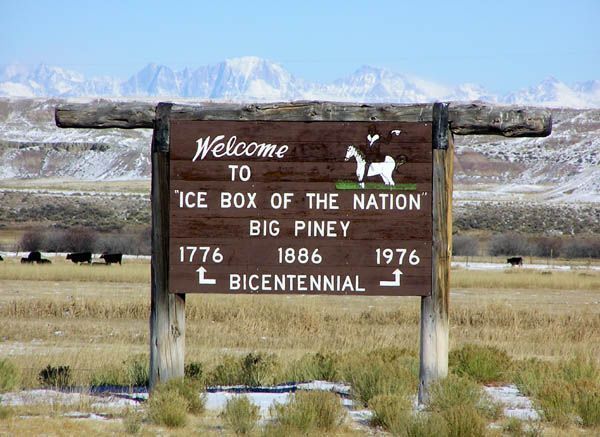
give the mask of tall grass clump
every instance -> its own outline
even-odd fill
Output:
[[[324,352],[318,352],[314,354],[307,354],[291,364],[290,368],[287,373],[290,380],[297,382],[317,380],[334,381],[338,381],[340,376],[339,365],[339,355],[334,353]]]
[[[229,355],[225,355],[211,372],[208,376],[207,381],[208,385],[222,386],[242,384],[241,371],[241,366],[239,358]]]
[[[187,382],[182,379],[172,379],[157,386],[150,395],[147,409],[150,420],[156,424],[174,428],[183,426],[187,423],[188,413],[195,415],[199,415],[204,412],[206,399],[200,392],[198,382]]]
[[[431,411],[442,413],[456,407],[465,407],[465,409],[473,408],[477,413],[486,418],[493,419],[499,418],[502,412],[502,405],[493,401],[489,395],[487,395],[479,385],[469,378],[452,375],[431,385],[429,399],[427,407]]]
[[[0,359],[0,393],[12,390],[16,388],[20,383],[20,374],[16,366],[11,362],[6,359]]]
[[[38,380],[42,386],[48,387],[59,388],[66,388],[72,386],[72,372],[70,366],[55,366],[49,365],[41,370],[38,375]]]
[[[531,360],[520,362],[516,367],[514,379],[518,387],[524,394],[533,398],[534,402],[542,417],[547,421],[559,427],[566,427],[579,420],[586,426],[594,427],[600,422],[600,369],[594,360],[580,355],[568,360],[557,363],[547,363],[537,360]]]
[[[139,387],[147,387],[149,384],[149,360],[147,355],[141,354],[131,357],[123,362],[127,383],[127,385]]]
[[[502,431],[507,434],[511,436],[523,436],[525,433],[523,422],[520,418],[514,417],[507,417],[504,421],[502,425]]]
[[[542,385],[538,392],[535,394],[537,407],[541,412],[544,419],[560,427],[566,427],[574,420],[574,401],[575,397],[574,388],[569,384],[563,380],[550,380]]]
[[[94,371],[91,376],[89,382],[90,387],[94,388],[99,387],[116,386],[125,385],[129,385],[124,381],[123,370],[117,366],[106,366]]]
[[[495,347],[468,344],[459,349],[452,351],[449,355],[449,364],[452,369],[457,375],[470,377],[477,382],[485,384],[493,382],[499,382],[504,380],[505,376],[510,369],[511,363],[511,359],[506,352]]]
[[[249,434],[255,429],[260,416],[260,408],[249,400],[248,396],[236,396],[228,400],[220,416],[227,427],[237,435],[245,435]]]
[[[279,371],[280,365],[275,354],[255,353],[250,353],[242,357],[225,356],[209,375],[207,381],[208,385],[244,385],[254,387],[273,384]]]
[[[513,368],[513,380],[520,392],[526,396],[533,397],[539,392],[541,388],[548,379],[552,379],[556,373],[556,368],[549,363],[533,358],[516,362]]]
[[[191,380],[185,380],[181,378],[176,379],[172,379],[160,385],[160,391],[172,391],[176,392],[186,400],[187,404],[187,412],[194,415],[201,415],[205,410],[206,399],[201,389],[201,385],[199,382]]]
[[[273,421],[265,430],[266,435],[287,435],[300,433],[310,435],[317,435],[326,432],[333,432],[340,428],[346,417],[346,412],[342,405],[338,396],[330,392],[304,392],[300,391],[295,393],[287,404],[276,404],[271,407],[270,411]]]
[[[370,399],[368,406],[373,414],[369,423],[373,426],[380,426],[394,434],[398,434],[399,430],[412,414],[413,406],[411,401],[407,395],[394,394],[396,395],[378,395]]]
[[[191,379],[195,381],[202,381],[204,376],[204,368],[201,362],[194,362],[196,361],[185,364],[184,368],[184,372],[185,378]]]
[[[578,388],[577,398],[575,402],[575,411],[580,418],[581,422],[584,427],[600,427],[600,384],[591,381],[587,384],[580,384]]]
[[[180,394],[177,390],[164,388],[159,385],[152,393],[148,399],[147,408],[148,417],[153,423],[171,428],[184,427],[187,422],[187,411],[189,406],[188,402],[184,396]]]
[[[594,359],[583,356],[579,354],[573,358],[562,362],[559,364],[560,375],[563,379],[569,382],[575,382],[585,380],[595,380],[600,382],[600,368]]]
[[[13,416],[14,412],[15,411],[11,408],[0,404],[0,421],[3,420],[5,420]],[[1,397],[0,400],[1,402]]]
[[[243,357],[241,361],[242,381],[243,384],[251,387],[256,387],[269,384],[273,384],[275,380],[275,376],[279,367],[279,363],[275,354],[256,353],[250,353]]]
[[[417,372],[413,358],[389,349],[377,351],[364,355],[352,356],[344,362],[343,379],[351,385],[353,398],[364,405],[368,405],[369,401],[377,395],[392,395],[396,394],[405,395],[416,390],[418,385]]]
[[[183,427],[187,422],[187,409],[188,405],[185,398],[175,391],[159,391],[151,395],[148,401],[148,405],[147,409],[149,418],[154,424],[166,426],[170,428]]]
[[[370,423],[373,426],[378,426],[389,432],[394,436],[413,437],[444,437],[448,435],[448,431],[445,419],[439,413],[435,412],[421,413],[423,412],[413,412],[413,403],[409,397],[404,395],[379,395],[370,400],[369,408],[373,413]]]
[[[480,437],[485,435],[487,424],[483,417],[481,416],[475,407],[468,405],[456,405],[440,412],[440,414],[445,421],[448,437]]]
[[[127,408],[124,412],[122,419],[123,427],[124,431],[128,434],[137,434],[141,431],[143,419],[143,413],[134,409]]]

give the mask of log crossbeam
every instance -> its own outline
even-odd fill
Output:
[[[433,104],[412,104],[408,105],[386,104],[356,104],[346,103],[297,101],[296,102],[254,104],[207,103],[194,105],[172,104],[172,113],[179,118],[188,118],[198,120],[243,120],[254,121],[261,120],[350,121],[366,120],[377,121],[432,121],[431,117]],[[551,111],[541,108],[492,105],[478,102],[470,103],[449,103],[448,121],[451,132],[456,135],[499,135],[507,137],[541,137],[550,135],[552,126]],[[155,104],[143,102],[101,102],[59,105],[55,111],[56,126],[63,128],[91,128],[95,129],[112,128],[134,129],[154,127],[156,108]]]

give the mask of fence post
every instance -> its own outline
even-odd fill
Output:
[[[169,119],[171,104],[158,103],[152,142],[152,240],[151,285],[150,342],[150,387],[151,391],[158,383],[171,379],[184,376],[185,320],[185,294],[172,294],[168,292],[169,229]]]
[[[421,298],[420,353],[420,366],[419,403],[428,402],[430,384],[438,379],[446,377],[448,372],[448,353],[449,331],[448,311],[449,297],[449,280],[451,256],[452,215],[453,142],[452,135],[449,128],[447,103],[435,103],[433,109],[432,131],[433,135],[433,210],[432,275],[432,295]]]

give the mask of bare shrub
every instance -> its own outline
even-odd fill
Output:
[[[73,228],[62,230],[45,230],[42,248],[51,252],[92,252],[94,251],[97,238],[97,232],[90,228],[82,227]]]
[[[115,234],[105,234],[97,237],[95,248],[98,253],[108,252],[109,253],[121,253],[135,255],[139,252],[137,245],[138,245],[138,239],[136,236]]]
[[[556,257],[560,256],[563,243],[561,237],[541,237],[531,240],[532,251],[532,255],[540,257]]]
[[[452,254],[456,256],[473,256],[478,255],[479,251],[479,241],[474,237],[467,235],[457,235],[453,237],[452,244]]]
[[[64,242],[63,244],[64,239],[65,231],[59,230],[48,230],[45,235],[45,242],[44,247],[46,251],[51,252],[62,252],[66,251],[64,248]]]
[[[600,238],[594,237],[588,237],[586,238],[574,238],[565,243],[563,253],[564,256],[568,258],[600,258]]]
[[[494,256],[498,256],[531,255],[531,245],[523,235],[516,233],[503,233],[494,235],[490,241],[488,249],[489,255]]]
[[[80,227],[75,227],[64,233],[63,241],[66,251],[80,252],[89,251],[89,252],[93,251],[97,237],[97,232],[90,228]]]
[[[146,227],[139,233],[137,246],[138,248],[138,253],[135,255],[151,255],[151,237],[152,233],[151,231],[151,227]]]
[[[20,250],[25,251],[36,251],[43,250],[45,245],[45,241],[44,232],[40,229],[34,229],[25,232],[22,236],[20,240],[19,246]]]

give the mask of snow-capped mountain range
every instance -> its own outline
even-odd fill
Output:
[[[475,84],[464,84],[450,86],[383,69],[365,66],[348,76],[327,84],[309,82],[295,77],[280,65],[258,57],[243,57],[223,61],[215,65],[177,71],[163,65],[149,64],[125,81],[109,77],[86,78],[80,73],[58,67],[41,64],[35,67],[12,65],[0,67],[0,97],[105,97],[136,98],[149,97],[243,101],[267,101],[313,99],[343,101],[386,102],[411,103],[441,100],[481,100],[491,102],[554,107],[589,108],[600,108],[600,79],[568,85],[554,78],[549,78],[530,88],[513,92],[503,96],[498,96]]]

